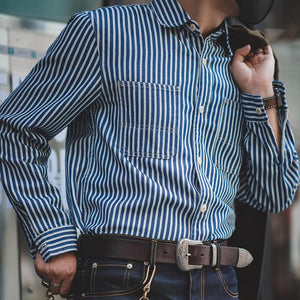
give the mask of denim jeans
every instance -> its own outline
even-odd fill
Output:
[[[237,281],[235,271],[233,267],[221,267],[218,271],[211,267],[204,267],[199,270],[193,270],[188,272],[180,271],[176,264],[166,264],[160,263],[156,264],[156,271],[153,273],[153,267],[146,262],[119,259],[105,258],[100,258],[96,259],[79,259],[78,264],[78,269],[68,299],[73,300],[83,299],[88,300],[106,299],[111,300],[139,300],[144,294],[143,288],[147,283],[151,282],[149,294],[145,295],[151,300],[205,300],[221,300],[238,299]],[[151,281],[152,274],[154,279]]]

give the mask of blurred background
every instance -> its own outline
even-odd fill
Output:
[[[0,103],[16,88],[37,61],[44,55],[45,51],[65,25],[68,20],[73,13],[109,5],[145,3],[150,1],[107,1],[91,0],[87,1],[79,0],[0,0]],[[261,300],[300,300],[300,196],[297,192],[293,205],[283,213],[271,215],[269,225]],[[298,87],[300,86],[300,2],[296,0],[277,0],[271,13],[262,25],[257,26],[265,31],[271,40],[274,51],[279,59],[280,73],[280,79],[285,82],[287,89],[287,96],[289,107],[289,119],[292,125],[295,136],[297,149],[300,150],[300,103]],[[44,299],[45,291],[33,270],[32,260],[29,255],[24,237],[18,226],[15,215],[0,185],[0,300],[29,300]],[[49,177],[61,190],[63,195],[65,190],[64,175],[64,150],[65,130],[51,141],[52,152],[49,162]]]

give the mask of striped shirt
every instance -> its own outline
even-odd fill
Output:
[[[65,28],[21,84],[0,107],[0,141],[1,179],[7,195],[15,209],[28,239],[32,255],[39,250],[44,260],[61,253],[76,250],[77,233],[90,234],[114,233],[174,241],[184,238],[199,240],[225,239],[231,236],[235,226],[234,200],[237,199],[263,211],[279,212],[291,203],[299,182],[298,158],[294,146],[294,141],[287,115],[284,85],[280,82],[274,82],[274,88],[283,94],[284,106],[279,114],[282,131],[282,150],[280,154],[260,96],[241,94],[229,73],[229,65],[233,55],[230,47],[228,29],[226,21],[213,33],[204,39],[200,33],[199,24],[192,19],[176,0],[154,0],[149,4],[114,6],[77,14],[72,17]],[[47,175],[47,160],[50,154],[49,141],[67,126],[68,130],[66,142],[66,185],[69,213],[64,211],[58,189],[49,182]]]

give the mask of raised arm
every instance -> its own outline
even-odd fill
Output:
[[[285,90],[284,85],[280,82],[273,81],[274,65],[274,60],[271,47],[267,46],[256,53],[252,53],[249,45],[237,50],[234,56],[230,70],[241,92],[241,100],[245,121],[245,125],[244,147],[245,151],[244,162],[241,175],[240,189],[236,199],[247,203],[261,210],[275,212],[281,211],[291,204],[293,198],[299,183],[299,163],[297,154],[295,149],[294,140],[290,124],[287,120],[287,107],[285,99]],[[283,101],[283,107],[279,110],[273,108],[266,110],[262,99],[274,95],[274,91],[281,94]]]

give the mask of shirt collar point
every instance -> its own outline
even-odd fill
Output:
[[[162,1],[160,0],[152,0],[149,4],[150,8],[152,9],[160,24],[164,27],[176,27],[184,25],[187,21],[191,20],[191,18],[188,14],[181,6],[177,0]]]

